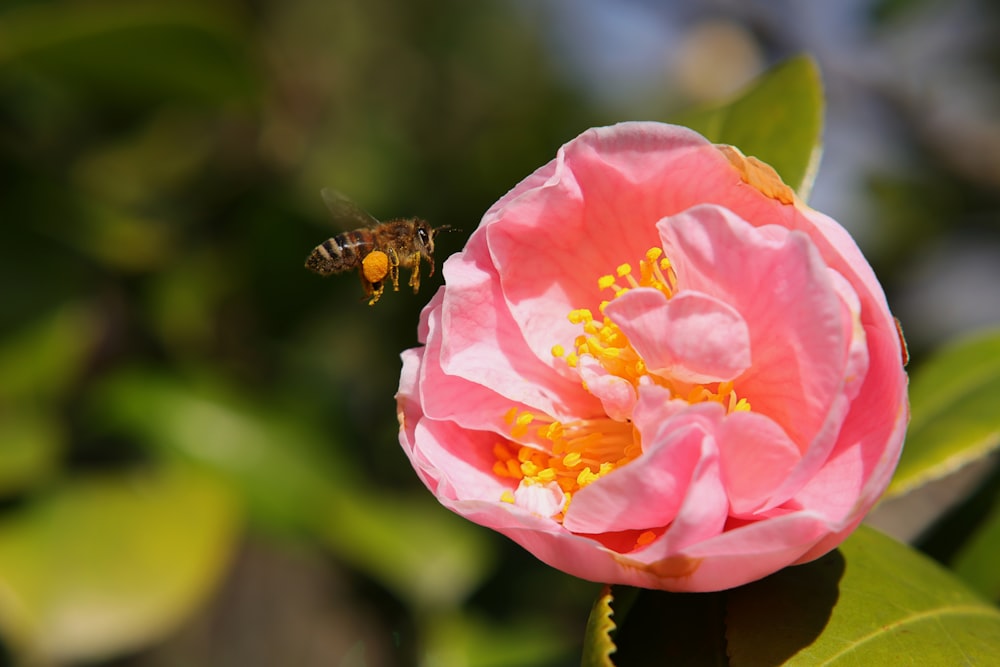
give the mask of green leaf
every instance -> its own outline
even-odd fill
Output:
[[[911,419],[905,444],[898,467],[885,497],[899,496],[928,482],[945,476],[972,462],[984,457],[1000,445],[1000,348],[1000,331],[990,331],[955,343],[941,350],[913,373],[910,387]]]
[[[0,497],[17,494],[53,476],[57,469],[64,442],[64,436],[57,415],[52,411],[41,411],[19,408],[15,413],[4,415],[0,422]]]
[[[228,16],[207,6],[188,2],[167,3],[99,2],[95,3],[32,3],[6,10],[0,16],[0,75],[9,67],[38,71],[88,93],[112,91],[132,97],[179,97],[210,102],[248,96],[253,86],[248,56],[243,50],[235,23]]]
[[[75,304],[58,308],[0,341],[0,402],[10,401],[34,403],[49,403],[55,401],[83,372],[89,354],[97,343],[101,331],[94,312],[84,306]]]
[[[299,530],[311,520],[311,510],[322,507],[324,496],[333,488],[356,475],[350,460],[337,460],[334,454],[326,458],[319,453],[335,444],[317,438],[314,430],[297,423],[294,418],[257,404],[234,388],[213,379],[185,380],[160,373],[135,370],[120,372],[107,378],[91,395],[91,416],[97,430],[108,434],[125,433],[158,455],[199,465],[213,471],[239,489],[255,519],[272,528]]]
[[[581,662],[581,667],[614,667],[614,663],[610,657],[617,649],[611,636],[616,627],[613,617],[612,603],[615,601],[611,586],[604,586],[594,603],[589,616],[584,638],[583,656]]]
[[[234,500],[218,482],[184,468],[155,472],[133,472],[74,478],[34,501],[0,515],[0,626],[4,635],[22,654],[47,662],[94,660],[137,648],[170,632],[210,595],[230,559],[239,524]]]
[[[785,183],[793,189],[803,201],[808,199],[821,154],[824,101],[821,76],[814,60],[807,56],[799,56],[785,62],[761,76],[731,102],[718,107],[690,111],[674,116],[670,121],[693,128],[714,142],[736,146],[746,155],[756,157],[774,167]]]
[[[189,382],[156,373],[137,371],[115,375],[94,396],[94,415],[108,431],[124,430],[162,454],[206,467],[232,484],[242,495],[253,518],[273,529],[310,533],[345,560],[419,608],[444,607],[460,603],[494,568],[492,535],[442,508],[428,493],[410,498],[366,485],[353,460],[338,451],[328,432],[300,415],[275,413],[217,382]]]
[[[572,654],[573,647],[555,619],[524,609],[516,620],[502,623],[470,613],[466,610],[460,613],[425,615],[420,624],[423,636],[425,664],[460,665],[464,667],[507,667],[514,665],[521,667],[542,667],[555,664],[565,664],[560,659]]]
[[[993,664],[1000,651],[1000,611],[967,589],[947,571],[920,553],[863,525],[836,551],[806,565],[790,567],[760,581],[730,591],[726,624],[731,667],[767,665],[810,666],[898,665],[902,656],[925,665]]]
[[[408,497],[356,484],[330,489],[318,511],[324,517],[319,521],[321,538],[333,551],[359,569],[368,573],[418,609],[456,608],[493,571],[496,564],[494,536],[443,508],[428,494]]]

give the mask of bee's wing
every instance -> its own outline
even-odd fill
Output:
[[[365,211],[358,205],[341,192],[328,187],[321,190],[321,195],[336,224],[345,230],[374,226],[378,224],[378,220]]]

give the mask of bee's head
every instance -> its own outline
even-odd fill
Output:
[[[445,225],[437,227],[431,227],[429,223],[423,220],[417,220],[415,229],[416,239],[422,253],[426,256],[430,256],[434,251],[434,244],[437,234],[443,231],[456,231],[449,225]]]

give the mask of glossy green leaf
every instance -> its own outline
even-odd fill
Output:
[[[229,561],[239,525],[234,499],[216,481],[183,468],[168,471],[79,476],[29,503],[0,515],[0,625],[3,635],[27,656],[48,660],[92,660],[129,650],[169,633],[211,593]]]
[[[912,549],[862,525],[839,549],[810,564],[788,568],[758,582],[730,591],[726,624],[731,667],[768,665],[809,666],[821,664],[829,667],[898,665],[903,656],[912,664],[943,665],[993,664],[1000,651],[1000,610],[979,598],[942,567]]]
[[[807,200],[821,155],[824,101],[821,76],[814,59],[800,55],[783,63],[761,76],[731,102],[718,107],[689,111],[673,117],[672,121],[695,129],[714,142],[736,146],[746,155],[756,157],[774,167],[785,183],[794,189],[802,200]]]
[[[30,3],[4,11],[0,19],[0,74],[7,67],[25,68],[41,72],[88,93],[112,91],[118,96],[163,98],[172,97],[211,101],[246,96],[252,87],[249,61],[241,50],[237,28],[225,15],[206,5],[187,2],[156,3],[105,2],[101,3]]]
[[[590,614],[585,632],[583,652],[581,667],[615,667],[611,656],[617,650],[611,635],[616,628],[612,606],[614,601],[613,587],[605,586],[595,601]]]
[[[677,594],[641,590],[623,617],[614,599],[617,652],[611,657],[617,667],[654,664],[713,665],[733,667],[839,665],[891,666],[899,664],[900,656],[920,657],[921,664],[989,664],[1000,651],[1000,610],[977,596],[945,569],[916,551],[863,525],[840,548],[809,564],[787,568],[764,579],[729,591],[701,594]],[[594,608],[599,617],[606,613],[600,607],[609,603],[602,597]],[[584,661],[584,665],[603,665],[607,663]]]
[[[1000,442],[1000,331],[991,331],[955,343],[943,349],[913,372],[910,385],[911,417],[904,449],[894,477],[886,493],[886,497],[899,496],[930,481],[945,476],[993,451]]]

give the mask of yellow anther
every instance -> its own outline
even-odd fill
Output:
[[[615,283],[615,277],[612,275],[603,275],[598,280],[598,285],[599,289],[606,289],[612,287]]]
[[[564,457],[563,456],[562,464],[568,468],[573,468],[580,464],[582,460],[582,456],[580,452],[571,452]]]
[[[525,412],[518,415],[511,430],[512,437],[520,438],[525,436],[531,423],[534,419],[534,415]]]
[[[663,255],[663,250],[658,247],[653,247],[646,251],[645,258],[650,262],[654,262]]]
[[[562,357],[565,353],[565,348],[561,345],[557,344],[552,346],[551,350],[551,354],[555,357]]]
[[[623,277],[630,274],[632,270],[631,266],[627,263],[623,263],[616,268],[616,272],[619,277]]]
[[[536,476],[538,480],[543,483],[553,482],[556,478],[556,471],[552,468],[546,468],[539,471]]]
[[[539,467],[535,463],[531,461],[526,461],[521,464],[520,469],[523,474],[527,477],[531,477],[536,475],[539,471]]]
[[[500,500],[507,503],[513,504],[515,501],[515,497],[513,493],[509,490],[504,490],[501,495]]]
[[[576,479],[577,484],[581,487],[583,487],[598,479],[598,476],[594,473],[588,468],[584,468],[578,475]]]
[[[517,407],[511,407],[504,415],[504,421],[509,424],[513,422],[516,416],[518,410]]]

